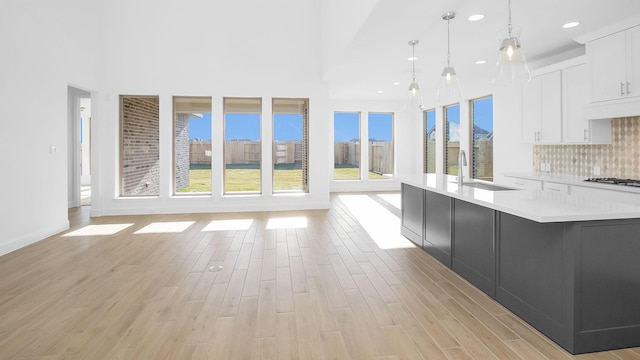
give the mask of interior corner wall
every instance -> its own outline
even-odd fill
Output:
[[[6,190],[0,205],[0,256],[64,230],[69,226],[67,208],[67,89],[70,84],[88,89],[98,88],[100,8],[100,2],[90,2],[79,0],[41,1],[4,0],[0,4],[0,80],[0,119],[4,128],[0,133],[0,161],[3,165],[3,173],[13,175],[0,177],[0,187]]]
[[[494,94],[494,181],[499,182],[503,177],[502,173],[517,172],[531,172],[533,164],[533,145],[522,143],[522,122],[521,91],[520,85],[516,83],[496,87]]]

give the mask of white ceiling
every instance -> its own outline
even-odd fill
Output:
[[[451,21],[451,58],[464,91],[464,85],[479,81],[491,81],[499,44],[498,31],[506,26],[508,18],[508,0],[378,0],[373,10],[348,44],[340,59],[330,68],[325,70],[325,79],[329,82],[331,97],[336,99],[349,98],[394,100],[406,98],[411,77],[411,46],[407,43],[415,38],[421,42],[416,47],[416,69],[417,79],[426,97],[431,92],[435,93],[440,73],[446,62],[446,44],[447,22],[441,18],[446,11],[456,12],[456,18]],[[533,68],[545,59],[560,53],[575,54],[583,53],[583,46],[574,41],[575,37],[595,31],[611,24],[640,14],[640,0],[512,0],[512,23],[522,27],[521,39],[525,55]],[[581,21],[581,26],[562,30],[561,26],[570,21]],[[479,13],[485,15],[485,19],[475,22],[468,22],[468,16]],[[488,61],[483,65],[476,65],[475,61],[481,59]],[[395,87],[392,83],[396,81],[401,83]],[[384,94],[378,94],[377,90],[383,90]]]

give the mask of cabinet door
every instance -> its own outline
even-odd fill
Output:
[[[426,191],[425,198],[425,225],[424,250],[448,267],[451,267],[451,205],[452,199],[448,196],[429,191]]]
[[[620,32],[592,41],[587,44],[587,53],[590,73],[589,77],[591,81],[590,86],[590,101],[595,102],[618,99],[625,95],[624,90],[621,86],[626,82],[626,32]]]
[[[423,247],[423,242],[424,194],[425,190],[409,185],[402,183],[401,188],[401,233],[410,240],[420,247]]]
[[[522,114],[521,118],[522,142],[527,143],[532,143],[538,141],[538,134],[540,130],[540,81],[539,77],[533,77],[529,82],[523,85],[522,94]]]
[[[561,141],[562,121],[562,92],[561,71],[554,71],[540,76],[540,122],[541,122],[539,138],[539,142],[552,143],[558,143]]]
[[[563,142],[568,143],[583,143],[588,142],[589,137],[588,130],[588,121],[585,116],[584,108],[587,104],[586,75],[587,77],[586,64],[571,67],[563,70],[563,123]]]
[[[627,97],[640,97],[640,26],[627,30],[627,80],[629,84]]]
[[[495,297],[495,240],[494,235],[495,211],[491,209],[464,201],[454,200],[453,262],[452,266],[453,270],[490,296]]]
[[[542,190],[542,181],[536,180],[519,178],[511,177],[505,177],[499,182],[507,187],[510,187],[518,189],[533,190]]]

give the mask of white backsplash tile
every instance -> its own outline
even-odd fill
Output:
[[[611,177],[640,179],[640,117],[631,117],[612,119],[611,124],[612,143],[605,145],[533,145],[533,170],[538,171],[542,163],[550,165],[550,173],[555,174],[588,177]],[[593,172],[595,166],[600,166],[600,174],[596,176]]]

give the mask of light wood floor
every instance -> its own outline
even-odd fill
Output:
[[[334,194],[330,211],[134,216],[88,219],[88,208],[71,209],[72,230],[0,257],[0,359],[406,359],[570,359],[570,355],[423,252],[398,236],[399,194]],[[575,356],[580,359],[640,359],[640,348]]]

